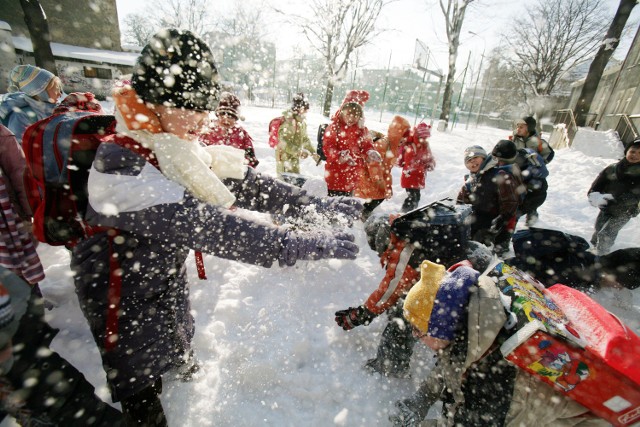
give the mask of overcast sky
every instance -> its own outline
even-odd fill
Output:
[[[443,16],[437,0],[394,0],[384,10],[377,24],[386,31],[375,40],[370,47],[365,48],[358,59],[359,65],[369,68],[386,68],[391,54],[391,66],[400,67],[412,63],[415,44],[415,40],[419,39],[429,47],[438,68],[446,70],[448,50]],[[498,42],[498,36],[504,28],[508,29],[513,18],[519,14],[525,14],[527,8],[539,0],[477,0],[468,7],[461,38],[461,46],[458,56],[458,70],[462,69],[469,58],[471,70],[477,68],[483,51],[489,52]],[[306,39],[296,34],[296,29],[276,21],[265,23],[271,41],[276,42],[278,59],[284,59],[292,56],[296,45],[306,46]],[[148,0],[116,0],[121,26],[123,18],[129,13],[142,12],[152,3]],[[266,4],[278,4],[285,8],[303,7],[307,0],[242,0],[244,4],[262,8]],[[626,38],[630,41],[639,22],[640,7],[635,7],[630,20],[635,23],[634,28]],[[214,8],[218,10],[230,9],[236,0],[216,0]],[[620,0],[603,0],[613,15]],[[628,43],[618,47],[615,57],[623,59],[628,47]],[[513,31],[522,31],[514,27]]]

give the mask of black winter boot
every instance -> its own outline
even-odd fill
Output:
[[[410,378],[410,362],[416,340],[412,334],[412,328],[402,315],[402,307],[403,301],[401,300],[394,308],[389,311],[389,321],[382,334],[381,340],[377,350],[377,355],[375,359],[370,359],[365,365],[365,369],[372,373],[378,373],[385,376],[399,378]]]

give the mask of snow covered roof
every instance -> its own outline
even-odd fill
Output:
[[[68,45],[59,43],[51,43],[51,48],[54,56],[89,61],[120,65],[133,66],[139,54],[134,52],[121,52]],[[12,37],[15,48],[24,51],[33,52],[31,40],[25,37],[19,36]]]

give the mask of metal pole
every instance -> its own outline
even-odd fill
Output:
[[[476,92],[479,80],[480,75],[482,71],[482,66],[485,52],[484,49],[481,58],[481,60],[478,72],[476,79],[472,96],[471,106],[470,106],[466,122],[465,129],[466,130],[468,130],[468,127],[475,99]]]
[[[390,64],[392,55],[392,51],[390,51],[389,59],[388,64],[387,71],[385,79],[385,83],[383,93],[382,102],[380,108],[380,117],[379,121],[381,122],[382,120],[383,108],[385,104],[386,94],[387,89],[390,70]]]
[[[421,83],[420,85],[420,89],[418,101],[415,111],[414,126],[416,125],[417,119],[418,116],[421,103],[422,94],[424,89],[424,84],[428,69],[429,58],[430,54],[428,47],[426,48],[427,52],[427,57],[426,62],[424,68],[423,78]]]
[[[439,98],[441,91],[443,80],[444,75],[440,75],[439,79],[439,83],[438,90],[433,106],[432,111],[430,125],[431,126],[433,127],[435,115],[436,114],[437,106],[439,102]]]
[[[416,106],[415,111],[414,126],[416,125],[417,119],[418,118],[422,95],[424,87],[424,84],[427,72],[427,71],[426,67],[425,70],[423,74],[423,78],[421,84],[420,83],[420,88],[418,102]]]
[[[483,93],[480,104],[477,117],[476,120],[476,129],[478,126],[479,120],[482,110],[483,105],[487,90],[490,85],[491,81],[490,78],[491,72],[491,68],[488,69],[487,79],[487,83],[484,88]]]
[[[466,75],[470,59],[471,53],[471,51],[469,51],[468,59],[463,74],[461,86],[458,98],[456,103],[456,107],[454,111],[454,116],[453,121],[452,128],[455,127],[457,119],[459,105],[463,91],[466,78]]]

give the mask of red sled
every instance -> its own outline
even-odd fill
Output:
[[[616,426],[629,426],[640,422],[640,338],[617,318],[585,294],[561,284],[557,284],[547,289],[522,272],[505,265],[496,267],[503,270],[499,285],[505,293],[513,298],[512,308],[516,307],[519,328],[515,334],[505,341],[501,347],[502,354],[508,360],[587,408],[593,413]]]

